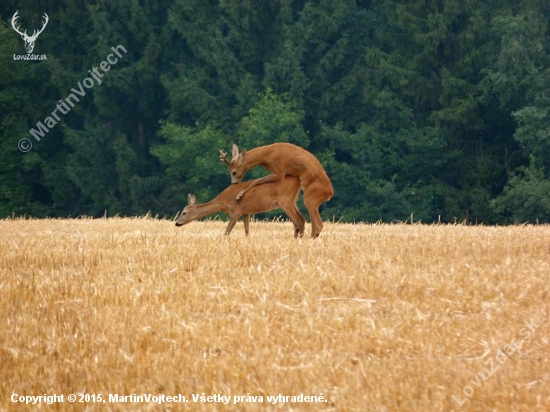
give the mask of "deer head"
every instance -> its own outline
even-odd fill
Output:
[[[247,170],[243,167],[244,158],[246,153],[246,149],[243,149],[240,153],[238,147],[234,142],[232,149],[232,160],[228,161],[226,158],[226,154],[220,149],[220,160],[228,165],[230,171],[232,183],[235,184],[240,183],[244,176]]]
[[[41,29],[39,30],[34,30],[31,36],[26,35],[26,30],[23,32],[20,31],[18,26],[15,25],[17,18],[19,18],[17,10],[12,18],[11,24],[14,30],[19,34],[20,34],[25,43],[25,47],[28,54],[32,53],[34,48],[35,42],[40,33],[44,30],[49,20],[48,14],[44,13],[44,18],[45,20]]]
[[[197,215],[196,206],[196,196],[193,194],[188,194],[188,206],[186,206],[179,217],[176,222],[176,226],[182,226],[189,223],[195,219]]]

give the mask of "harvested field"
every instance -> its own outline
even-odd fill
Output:
[[[0,410],[38,410],[349,411],[550,411],[550,344],[549,340],[550,226],[474,227],[458,225],[355,225],[326,223],[320,240],[294,239],[291,223],[251,222],[251,236],[246,239],[240,222],[229,237],[223,236],[225,222],[195,222],[177,229],[172,221],[140,218],[66,220],[0,220],[0,318],[3,322],[0,337]],[[41,403],[27,407],[16,401],[24,396],[63,395],[63,403]],[[144,394],[186,397],[186,403],[131,402]],[[68,401],[69,393],[78,396],[74,405]],[[213,402],[200,402],[203,394]]]

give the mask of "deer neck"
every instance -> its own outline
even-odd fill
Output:
[[[259,165],[263,164],[268,154],[269,150],[269,146],[264,146],[262,147],[254,148],[246,153],[244,162],[245,170],[249,170]]]
[[[220,195],[211,201],[203,204],[197,205],[195,208],[197,214],[194,220],[200,219],[204,217],[224,210],[222,199]]]

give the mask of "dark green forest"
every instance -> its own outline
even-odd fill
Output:
[[[48,0],[27,2],[3,0],[0,7],[0,218],[15,216],[50,217],[155,215],[172,217],[185,206],[188,192],[196,193],[200,203],[211,199],[231,183],[227,168],[219,159],[218,147],[230,152],[233,141],[247,149],[280,141],[295,143],[317,155],[332,181],[336,195],[321,208],[323,218],[345,221],[407,221],[500,224],[550,222],[550,3],[546,0],[446,0],[420,1],[284,0],[265,1],[192,0],[60,1]],[[64,100],[88,78],[95,82],[85,93],[38,141],[29,131],[51,116],[60,100]],[[50,21],[36,40],[33,54],[47,56],[45,60],[17,60],[14,55],[26,55],[25,43],[12,27],[12,16],[18,11],[17,25],[30,34],[42,26],[46,12]],[[99,67],[118,45],[127,51],[104,73]],[[20,139],[28,139],[33,148],[25,154],[17,147]],[[101,84],[91,76],[95,67],[102,74]],[[245,176],[248,180],[265,172],[254,169]]]

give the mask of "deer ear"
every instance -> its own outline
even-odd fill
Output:
[[[237,144],[233,143],[232,150],[232,155],[233,159],[237,158],[239,155],[239,150]]]
[[[190,206],[194,206],[196,203],[196,196],[193,194],[188,194],[188,202]]]
[[[246,149],[243,148],[241,152],[240,151],[240,156],[244,156],[246,153],[247,152]]]

